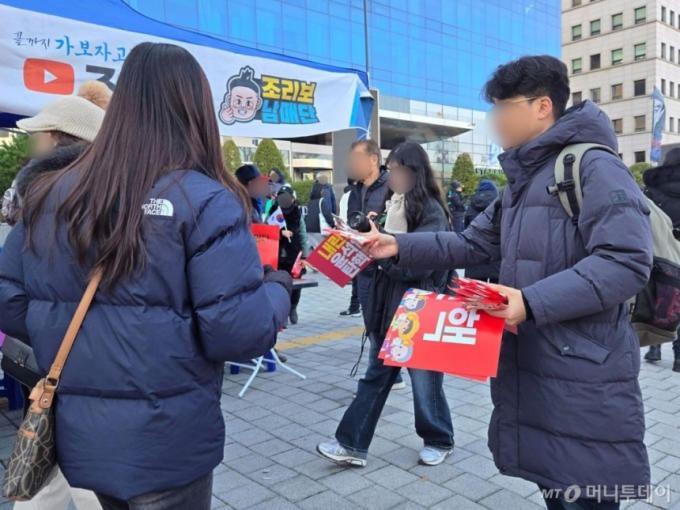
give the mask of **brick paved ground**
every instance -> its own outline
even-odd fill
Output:
[[[456,447],[454,455],[438,468],[417,465],[417,453],[421,444],[413,429],[411,389],[391,393],[372,444],[367,467],[362,469],[338,467],[318,457],[314,449],[317,442],[331,436],[346,406],[350,403],[357,381],[347,376],[358,355],[360,340],[356,333],[361,320],[340,318],[337,313],[348,304],[349,290],[341,291],[324,280],[318,289],[304,290],[300,309],[300,325],[289,328],[280,339],[291,364],[309,377],[303,381],[282,370],[260,375],[242,400],[236,396],[248,374],[227,375],[224,380],[222,403],[227,424],[227,441],[224,460],[215,473],[213,509],[309,509],[318,510],[369,509],[439,509],[517,510],[542,508],[540,495],[534,484],[498,474],[486,445],[486,432],[491,406],[488,385],[446,376],[445,386],[454,421]],[[631,509],[668,508],[680,510],[680,374],[671,372],[671,346],[664,346],[664,360],[657,365],[644,364],[640,379],[646,406],[647,430],[646,440],[651,458],[653,482],[675,489],[670,502],[658,497],[652,505],[640,502],[624,506]],[[6,462],[20,414],[4,412],[0,418],[0,459]],[[351,335],[310,344],[312,337],[337,335],[350,330]],[[3,503],[0,509],[9,508],[10,503]]]

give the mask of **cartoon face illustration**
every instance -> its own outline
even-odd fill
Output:
[[[419,329],[419,318],[417,314],[413,312],[409,312],[407,313],[403,313],[398,316],[394,322],[393,329],[396,329],[399,340],[405,345],[410,346],[413,342],[412,338]]]
[[[238,122],[248,122],[252,120],[262,105],[261,93],[260,86],[254,78],[254,71],[251,67],[247,66],[240,69],[239,74],[231,77],[227,83],[227,91],[222,102],[219,116],[221,121],[228,125]]]
[[[422,309],[425,305],[425,294],[415,293],[408,294],[403,300],[401,304],[409,311],[418,311]]]
[[[400,341],[396,340],[390,347],[390,357],[395,361],[399,362],[403,362],[408,361],[412,357],[413,351],[413,346],[406,345]]]

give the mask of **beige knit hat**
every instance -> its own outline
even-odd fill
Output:
[[[18,127],[30,133],[50,131],[60,131],[89,142],[93,141],[102,123],[105,111],[100,107],[96,105],[93,97],[67,96],[55,100],[47,104],[40,113],[33,117],[22,119],[16,122]],[[87,91],[84,95],[81,87],[81,95],[91,96]],[[96,103],[103,104],[98,99]]]

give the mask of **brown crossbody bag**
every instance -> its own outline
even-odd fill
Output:
[[[39,492],[56,463],[55,427],[53,401],[62,371],[78,333],[102,278],[101,272],[97,272],[89,282],[66,332],[47,377],[40,379],[30,393],[30,406],[17,433],[17,438],[6,471],[3,486],[3,494],[6,498],[17,501],[29,500]]]

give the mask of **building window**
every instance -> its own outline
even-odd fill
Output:
[[[639,61],[637,60],[642,60],[646,58],[646,43],[641,43],[634,45],[634,60]]]
[[[636,151],[634,154],[634,158],[636,163],[643,162],[645,162],[645,158],[646,156],[645,151]]]
[[[582,27],[579,23],[579,25],[572,26],[572,39],[573,41],[582,39]]]
[[[646,94],[646,82],[645,78],[640,80],[635,80],[634,83],[634,96],[642,96]]]
[[[576,7],[581,5],[581,0],[572,0],[572,7]]]
[[[611,51],[611,61],[612,65],[616,65],[622,63],[623,59],[623,50],[624,49],[620,48],[619,49],[615,49]]]
[[[598,20],[592,20],[590,23],[590,35],[592,36],[600,34],[601,28],[600,23],[600,19],[596,19]]]
[[[645,115],[641,115],[639,116],[635,116],[634,119],[635,130],[636,132],[645,131],[646,127],[646,117]]]
[[[612,30],[617,30],[623,27],[623,13],[618,13],[613,15],[612,16]]]
[[[646,8],[647,7],[644,6],[637,8],[634,11],[634,16],[635,24],[637,24],[642,23],[646,21]]]
[[[672,9],[670,12],[670,25],[674,27],[675,25],[675,13]]]
[[[675,121],[674,117],[670,117],[669,120],[669,130],[670,132],[674,132],[675,130]]]
[[[578,91],[580,92],[573,92],[572,95],[572,104],[574,105],[578,104],[582,102],[582,92]]]
[[[572,59],[572,72],[573,74],[577,74],[581,72],[582,70],[582,59],[580,58],[575,58],[577,59]]]
[[[665,79],[661,79],[661,92],[664,96],[666,93],[666,81]]]
[[[592,70],[599,69],[601,66],[600,57],[600,53],[593,55],[590,56],[590,69]]]
[[[674,97],[675,95],[675,83],[672,81],[670,81],[669,84],[669,95],[670,97]]]
[[[675,48],[674,46],[670,46],[669,49],[669,57],[671,62],[674,62],[675,60]]]
[[[666,58],[666,45],[665,43],[661,43],[661,58],[664,59]]]
[[[666,8],[667,7],[663,6],[661,8],[661,21],[665,23],[666,21]]]
[[[597,88],[590,89],[590,99],[595,103],[599,103],[601,99],[601,90],[599,87]]]
[[[615,133],[620,135],[623,131],[623,123],[622,119],[613,119],[612,121],[612,125]]]
[[[614,100],[622,99],[623,85],[619,83],[620,84],[615,84],[611,86],[611,99]]]

